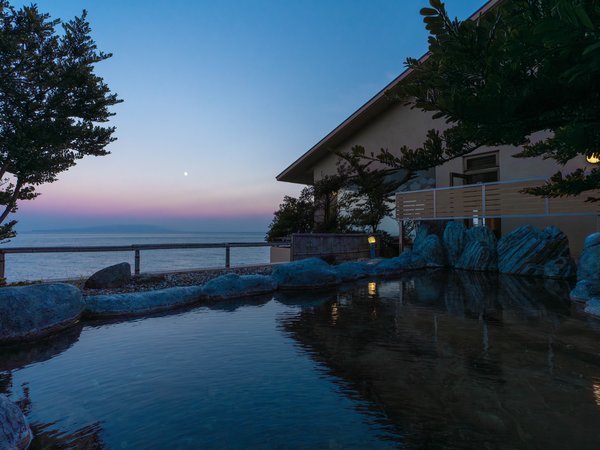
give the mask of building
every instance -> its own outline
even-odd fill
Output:
[[[574,255],[578,254],[587,235],[600,229],[600,204],[585,203],[583,198],[544,199],[519,193],[523,187],[537,185],[559,170],[568,171],[591,164],[582,157],[571,160],[566,167],[558,167],[554,161],[533,158],[521,160],[512,157],[521,148],[505,146],[493,148],[482,148],[469,155],[421,173],[397,194],[397,221],[391,219],[382,224],[381,229],[397,235],[401,230],[401,223],[406,220],[465,220],[469,225],[487,225],[500,236],[525,223],[539,226],[556,225],[568,235]],[[406,70],[276,177],[278,181],[306,184],[312,184],[324,176],[334,174],[338,157],[331,150],[347,152],[355,145],[361,145],[371,152],[384,148],[393,152],[405,145],[414,149],[424,142],[427,131],[433,128],[444,130],[444,120],[434,120],[430,114],[390,100],[385,94],[411,75],[411,70]],[[499,0],[491,0],[471,16],[472,21],[499,3]],[[428,59],[427,53],[420,61]]]

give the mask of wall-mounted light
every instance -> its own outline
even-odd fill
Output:
[[[600,153],[592,153],[586,156],[586,158],[587,162],[591,164],[596,164],[600,163]]]
[[[369,236],[368,239],[368,243],[371,244],[375,244],[376,242],[376,237],[374,236]]]

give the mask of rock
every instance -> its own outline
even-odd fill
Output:
[[[8,287],[0,288],[0,342],[13,342],[38,338],[67,327],[78,321],[82,310],[82,295],[80,290],[74,286],[67,284],[39,284],[20,287]]]
[[[443,234],[443,243],[449,266],[454,267],[464,249],[466,238],[466,229],[463,223],[461,222],[452,221],[447,224]]]
[[[85,283],[85,288],[92,289],[96,289],[117,288],[125,285],[131,281],[131,268],[129,263],[122,263],[107,267],[93,274]]]
[[[476,226],[478,227],[473,227],[467,230],[466,235],[466,242],[479,242],[486,246],[490,248],[496,248],[497,244],[497,240],[495,235],[490,229],[485,226]]]
[[[584,310],[585,313],[595,316],[600,318],[600,297],[596,297],[589,300],[586,304]]]
[[[273,278],[278,285],[280,289],[314,289],[338,285],[341,281],[336,271],[328,264],[324,261],[318,258],[309,258],[279,265],[274,268],[272,274]]]
[[[544,265],[544,278],[561,279],[568,279],[576,277],[577,269],[576,265],[571,257],[558,257],[550,261]]]
[[[443,267],[446,265],[446,261],[443,247],[440,238],[435,234],[427,234],[428,232],[426,228],[420,227],[414,242],[413,253],[422,257],[425,262],[426,267]]]
[[[596,280],[600,281],[600,233],[595,233],[588,236],[585,241],[583,251],[579,261],[579,266],[577,272],[577,276],[579,280]]]
[[[271,276],[259,275],[239,275],[231,273],[213,279],[206,284],[203,291],[204,295],[210,298],[217,299],[225,299],[257,295],[273,292],[277,289],[277,284]]]
[[[600,297],[600,281],[592,280],[579,280],[574,289],[570,292],[570,296],[571,300],[581,302],[586,302],[594,297]]]
[[[103,317],[130,316],[172,309],[192,304],[199,301],[204,298],[203,286],[187,286],[185,287],[177,287],[151,291],[132,293],[114,294],[90,296],[84,300],[85,304],[84,315],[90,317]]]
[[[455,268],[459,269],[479,271],[497,271],[498,267],[498,258],[496,248],[496,238],[492,231],[486,227],[482,226],[468,229],[465,234],[465,238],[466,244],[459,258],[455,264]]]
[[[476,241],[472,241],[467,244],[460,258],[455,265],[456,269],[479,271],[495,271],[498,269],[497,260],[498,260],[495,248],[491,248],[480,242]]]
[[[10,401],[5,395],[0,395],[0,450],[27,449],[32,441],[32,433],[25,417],[18,406]]]
[[[398,257],[387,259],[383,259],[373,266],[372,271],[372,275],[385,276],[396,275],[409,270],[421,269],[426,267],[426,261],[420,256],[409,250],[406,250]]]
[[[374,265],[369,263],[368,261],[355,261],[343,263],[333,267],[336,272],[342,281],[352,281],[367,277],[372,274]]]
[[[569,274],[569,263],[571,259],[568,240],[565,234],[553,226],[540,230],[530,225],[524,225],[512,231],[500,239],[497,246],[498,256],[498,268],[501,273],[544,277],[546,273],[556,276],[563,274]],[[549,269],[544,269],[547,264]]]

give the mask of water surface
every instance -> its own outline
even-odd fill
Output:
[[[567,300],[568,284],[527,280],[523,278],[438,271],[411,275],[398,280],[370,280],[329,292],[289,294],[226,303],[131,321],[89,323],[37,344],[0,352],[0,388],[22,405],[36,433],[35,449],[53,446],[93,448],[600,448],[600,324],[575,312]]]

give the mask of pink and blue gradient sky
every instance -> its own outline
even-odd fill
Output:
[[[419,12],[427,0],[332,1],[328,0],[279,1],[273,0],[172,0],[168,2],[141,0],[39,0],[38,7],[55,18],[69,19],[87,8],[94,36],[100,50],[113,53],[114,57],[100,64],[96,70],[125,102],[114,108],[117,141],[110,146],[111,156],[85,159],[52,184],[41,187],[42,196],[20,207],[17,230],[46,229],[115,224],[151,224],[184,231],[264,231],[284,194],[296,195],[302,186],[275,182],[275,176],[401,72],[406,56],[421,56],[426,50],[426,34]],[[463,19],[478,8],[484,0],[448,0],[446,4],[451,14]],[[15,6],[31,3],[12,0]]]

